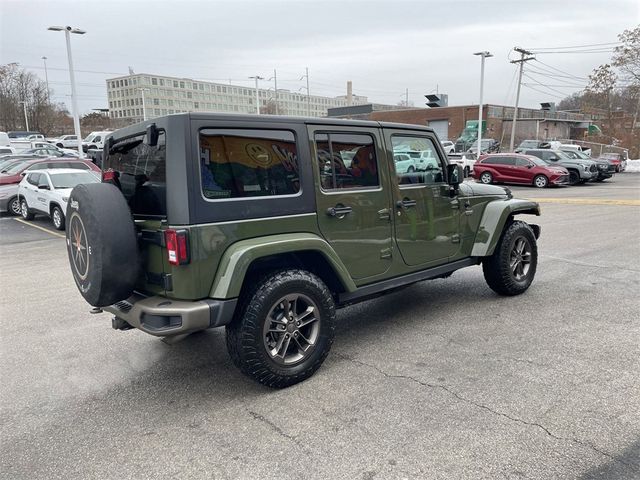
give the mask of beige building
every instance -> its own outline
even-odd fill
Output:
[[[205,112],[256,113],[256,93],[255,88],[189,79],[148,74],[133,74],[106,80],[109,109],[109,115],[113,118],[129,120],[133,123],[142,121],[145,116],[143,110],[143,96],[147,119],[164,115],[183,112]],[[308,98],[305,92],[293,92],[283,89],[278,89],[277,99],[278,113],[283,115],[325,117],[329,108],[347,106],[348,100],[346,95],[331,97],[312,95]],[[276,97],[274,89],[262,89],[258,90],[261,113],[275,113]],[[352,105],[368,104],[367,97],[352,95]]]

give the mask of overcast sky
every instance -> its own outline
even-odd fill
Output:
[[[81,112],[107,106],[105,78],[126,74],[130,65],[136,73],[149,73],[251,85],[250,74],[269,78],[277,68],[279,87],[296,91],[304,85],[304,68],[309,67],[311,93],[334,96],[346,93],[346,80],[353,80],[354,93],[368,96],[371,101],[394,104],[403,99],[406,87],[415,106],[423,106],[424,94],[434,92],[449,93],[449,105],[477,104],[479,96],[480,59],[471,54],[482,49],[495,54],[486,63],[484,103],[513,104],[515,97],[515,66],[508,61],[518,56],[511,51],[514,46],[529,48],[578,46],[615,42],[620,31],[640,25],[640,2],[636,0],[593,0],[359,1],[183,1],[173,0],[133,1],[56,1],[0,0],[0,63],[17,62],[44,78],[42,55],[48,57],[50,87],[55,91],[55,100],[70,104],[70,89],[63,33],[46,31],[49,25],[69,25],[86,30],[88,34],[71,36]],[[579,78],[552,79],[541,75],[527,80],[521,95],[521,106],[536,107],[543,101],[555,101],[577,89],[594,67],[610,60],[610,52],[537,55],[539,72],[554,67]]]

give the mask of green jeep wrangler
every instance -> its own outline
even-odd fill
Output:
[[[133,328],[174,341],[188,333],[226,325],[227,348],[233,361],[245,374],[270,387],[286,387],[308,378],[319,368],[330,350],[336,327],[336,308],[377,296],[423,280],[446,277],[460,268],[482,264],[486,283],[500,295],[517,295],[528,289],[536,273],[538,226],[515,220],[515,214],[540,214],[537,203],[512,198],[510,190],[502,187],[463,182],[461,167],[450,164],[433,130],[422,126],[362,121],[191,113],[166,116],[118,130],[109,139],[103,151],[103,183],[77,186],[71,193],[67,213],[67,241],[69,261],[77,287],[88,303],[114,314],[113,327],[120,330]],[[394,164],[394,152],[417,151],[435,160],[424,171],[399,171]]]

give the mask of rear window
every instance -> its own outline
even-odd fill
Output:
[[[99,182],[98,178],[90,173],[86,172],[79,172],[81,171],[72,173],[68,172],[62,173],[50,173],[49,176],[54,187],[58,189],[68,188],[72,188],[79,184],[95,183]]]
[[[104,160],[103,167],[107,178],[111,178],[108,182],[113,184],[120,189],[125,197],[134,216],[166,216],[166,140],[164,131],[160,130],[157,146],[149,146],[144,142],[145,138],[144,134],[121,141],[113,146]]]

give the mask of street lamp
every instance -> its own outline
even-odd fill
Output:
[[[493,56],[489,51],[485,51],[473,53],[477,56],[481,56],[481,67],[480,90],[479,111],[478,134],[478,140],[477,153],[476,158],[479,158],[482,152],[481,142],[482,136],[483,107],[483,94],[484,74],[484,70],[485,58],[489,58]]]
[[[71,91],[75,133],[78,145],[78,151],[81,158],[83,158],[84,154],[82,148],[82,140],[80,126],[79,113],[77,103],[77,97],[71,49],[70,36],[71,33],[76,34],[85,34],[86,31],[68,26],[64,27],[60,26],[52,26],[47,29],[53,31],[64,31],[65,33],[69,71],[71,86]]]
[[[256,103],[256,114],[259,115],[260,113],[259,95],[258,82],[260,80],[264,80],[264,77],[262,77],[257,75],[255,76],[251,76],[247,78],[251,79],[255,79],[255,83]]]

